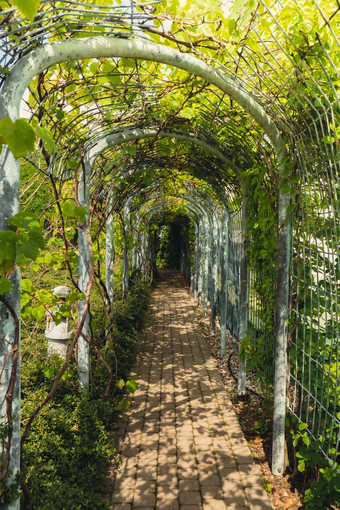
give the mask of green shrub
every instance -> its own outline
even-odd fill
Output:
[[[76,363],[72,360],[62,379],[52,400],[47,403],[33,422],[29,435],[23,446],[23,475],[30,492],[34,510],[103,510],[107,508],[106,496],[102,494],[109,459],[113,458],[117,461],[113,447],[112,431],[117,412],[126,409],[129,403],[122,393],[125,388],[131,394],[139,384],[134,381],[127,381],[130,369],[137,356],[140,344],[139,330],[142,326],[149,296],[149,290],[146,285],[135,282],[126,300],[116,300],[114,307],[114,318],[115,322],[112,339],[99,350],[114,374],[108,398],[104,399],[104,392],[109,381],[108,371],[94,350],[92,364],[94,388],[86,394],[79,385]],[[47,355],[47,343],[41,331],[34,338],[27,336],[23,343],[22,386],[23,408],[22,412],[23,428],[29,417],[38,404],[46,397],[63,362],[57,355]],[[103,342],[92,331],[99,348]],[[95,324],[100,325],[100,317],[95,317]]]

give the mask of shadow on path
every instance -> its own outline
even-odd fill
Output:
[[[213,358],[193,311],[194,303],[183,284],[183,278],[178,271],[162,269],[153,293],[148,315],[148,322],[143,332],[143,346],[135,371],[140,386],[133,398],[129,413],[120,424],[119,436],[122,465],[114,480],[110,503],[110,510],[150,509],[165,510],[252,510],[272,508],[267,495],[262,487],[258,472]]]

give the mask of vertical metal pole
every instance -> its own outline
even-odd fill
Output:
[[[209,250],[210,242],[209,244],[210,238],[210,231],[208,221],[206,217],[203,219],[204,225],[204,235],[203,239],[204,241],[203,264],[202,270],[203,284],[203,317],[206,317],[207,313],[207,305],[209,290],[209,279],[210,273],[209,269],[210,253],[210,248]]]
[[[128,293],[129,285],[129,253],[128,240],[129,234],[130,212],[130,208],[132,197],[126,201],[126,203],[124,207],[123,218],[124,223],[123,227],[124,231],[124,237],[123,260],[123,276],[122,283],[123,297],[126,298]]]
[[[217,247],[218,239],[218,228],[217,221],[214,214],[212,220],[212,226],[211,253],[211,287],[210,304],[211,308],[210,325],[210,330],[212,333],[215,332],[216,305],[216,297],[217,275],[218,270],[217,268],[218,264],[217,260],[217,256],[218,246]]]
[[[199,307],[201,305],[203,288],[203,260],[204,257],[203,252],[203,244],[204,240],[203,233],[204,232],[203,225],[203,221],[201,217],[199,221],[198,238],[198,245],[197,243],[198,248],[197,271],[197,302]]]
[[[279,195],[279,225],[278,248],[278,267],[277,290],[276,334],[275,343],[275,364],[274,387],[273,441],[272,468],[273,475],[282,476],[284,471],[285,429],[285,421],[287,401],[287,343],[288,327],[287,322],[289,314],[290,274],[292,243],[292,219],[287,214],[291,199],[290,193],[284,193],[280,188]],[[284,161],[281,161],[281,178],[282,176]]]
[[[199,224],[195,222],[195,241],[194,248],[195,252],[194,265],[194,269],[192,281],[192,291],[194,299],[197,299],[198,289],[198,285],[199,263]]]
[[[225,208],[222,225],[221,259],[221,293],[220,302],[221,300],[220,308],[220,329],[221,337],[220,335],[221,356],[226,356],[226,341],[227,319],[228,295],[228,282],[229,260],[229,214],[227,208]]]
[[[132,263],[131,261],[132,268],[132,272],[136,271],[138,268],[138,230],[137,226],[139,222],[137,217],[136,220],[134,227],[133,235],[134,241],[132,255]]]
[[[249,294],[249,273],[248,268],[247,237],[247,199],[245,186],[241,181],[242,197],[242,206],[241,229],[241,252],[240,275],[240,322],[239,337],[241,342],[245,339],[248,328],[248,316]],[[242,396],[246,394],[246,360],[244,355],[239,356],[238,381],[237,390],[238,396]]]
[[[114,199],[114,191],[110,189],[108,196],[106,210],[107,208],[106,231],[106,237],[105,241],[106,249],[105,255],[106,265],[106,286],[108,297],[109,302],[107,303],[109,311],[112,312],[113,309],[114,291],[113,279],[115,254],[114,247],[114,215],[113,211]]]
[[[21,385],[20,372],[20,329],[18,325],[20,318],[20,273],[18,269],[10,278],[12,285],[12,291],[3,295],[16,317],[15,321],[9,309],[4,303],[0,302],[0,366],[2,370],[0,385],[0,424],[5,424],[12,428],[8,474],[5,479],[8,486],[15,482],[16,475],[20,472],[20,389]],[[8,148],[4,145],[0,158],[0,231],[9,230],[7,219],[15,215],[19,210],[19,192],[20,170],[19,161],[15,160]],[[12,392],[12,401],[10,423],[8,419],[9,389],[12,377],[15,377],[15,383]],[[12,502],[2,505],[3,510],[19,510],[21,500],[17,499]],[[6,461],[6,443],[0,449],[0,465],[3,466]],[[14,345],[17,340],[17,346]]]
[[[82,224],[87,230],[89,227],[90,193],[90,181],[91,165],[88,160],[81,167],[78,191],[78,199],[81,206],[85,208],[88,213],[84,223],[80,224],[78,240],[78,249],[79,253],[78,266],[78,285],[81,291],[86,294],[90,278],[90,260],[89,241],[86,232],[81,228]],[[78,373],[81,386],[85,388],[89,386],[89,358],[90,354],[89,343],[80,335],[78,341]],[[89,313],[87,313],[82,330],[85,337],[89,338],[90,328],[90,321]],[[78,300],[78,322],[80,323],[84,314],[85,300]]]

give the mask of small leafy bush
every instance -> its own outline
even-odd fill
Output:
[[[305,510],[325,510],[331,508],[332,505],[339,505],[340,501],[340,484],[339,465],[330,466],[327,460],[321,452],[321,441],[312,439],[307,430],[308,426],[306,423],[301,423],[292,430],[293,445],[296,451],[297,465],[297,471],[304,474],[304,496]]]
[[[129,401],[124,392],[134,393],[139,384],[134,378],[129,379],[128,374],[137,355],[140,344],[139,331],[142,326],[149,296],[149,290],[146,285],[136,282],[126,300],[116,300],[114,308],[114,328],[112,339],[100,348],[101,340],[95,337],[101,353],[114,375],[107,398],[103,396],[109,380],[108,371],[95,351],[92,358],[93,386],[87,394],[79,385],[76,364],[73,359],[59,384],[58,389],[52,400],[45,405],[34,421],[28,437],[23,446],[23,475],[31,496],[31,504],[35,510],[106,510],[108,504],[102,492],[107,472],[108,461],[112,459],[118,462],[113,446],[113,428],[117,413],[129,408]],[[23,427],[36,407],[46,396],[63,362],[57,355],[48,355],[46,340],[41,335],[34,338],[28,337],[23,348],[22,391],[23,405],[22,418]]]

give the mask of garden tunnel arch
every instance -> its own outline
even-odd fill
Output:
[[[281,170],[282,184],[285,184],[284,168],[285,162],[282,141],[277,128],[270,120],[270,115],[266,114],[262,106],[256,110],[256,105],[262,104],[262,97],[255,100],[253,95],[247,92],[243,83],[238,83],[234,86],[233,81],[222,76],[223,68],[217,72],[210,67],[211,72],[207,82],[210,78],[216,80],[215,84],[219,83],[227,93],[230,92],[230,86],[239,99],[241,104],[245,97],[250,97],[251,101],[248,105],[251,111],[247,112],[255,117],[258,122],[267,133],[272,143],[276,147],[281,163]],[[110,38],[107,37],[95,39],[97,44],[102,43],[101,54],[113,56],[112,47],[119,47],[123,56],[139,57],[146,58],[145,50],[150,47],[150,43],[143,41],[136,41],[129,39],[116,37]],[[56,43],[46,44],[28,54],[21,59],[18,66],[13,66],[13,71],[15,67],[18,73],[21,65],[25,60],[31,62],[33,75],[36,70],[37,59],[29,61],[30,57],[36,56],[40,53],[43,53],[46,49],[50,52],[57,48],[59,49],[67,47],[62,43],[66,42],[69,50],[65,51],[71,60],[75,54],[81,59],[79,52],[72,55],[66,52],[80,51],[80,48],[91,47],[92,50],[97,52],[98,48],[94,49],[91,43],[94,39],[83,40],[64,41]],[[280,257],[289,257],[290,239],[290,225],[286,221],[286,210],[289,205],[289,194],[285,192],[282,185],[280,192],[280,217],[279,221],[280,225],[280,242],[287,247],[285,250],[279,250]],[[8,114],[14,119],[18,116],[19,101],[25,88],[23,80],[21,84],[21,91],[15,86],[13,91],[17,98],[16,108],[12,109],[13,105],[11,99],[7,93],[10,88],[11,78],[16,73],[11,71],[6,79],[6,83],[3,89],[3,101],[1,114],[5,116]],[[287,305],[288,299],[287,292],[288,272],[288,267],[285,260],[280,260],[281,267],[285,266],[286,271],[279,274],[284,277],[278,281],[280,288],[285,290],[283,297],[283,302],[278,299],[278,309],[279,313],[278,322],[281,326],[281,332],[284,338],[286,326],[285,322],[288,315]],[[289,125],[289,119],[278,115],[277,126],[292,137],[293,143],[295,146],[295,154],[302,159],[304,142],[302,134],[292,133],[293,129]],[[157,57],[161,62],[164,57],[162,53],[168,55],[168,64],[184,65],[182,61],[187,60],[185,66],[195,62],[199,66],[198,61],[186,54],[185,58],[171,48],[167,48],[159,46]],[[314,102],[308,97],[303,101],[304,96],[296,88],[292,87],[292,92],[289,102],[294,105],[295,100],[306,114],[307,118],[311,118],[308,109],[317,115],[320,115]],[[11,153],[4,151],[1,156],[3,162],[7,160],[9,165],[1,176],[4,183],[9,183],[14,186],[18,185],[15,179],[16,174],[14,161],[11,161]],[[15,196],[13,203],[1,201],[4,214],[2,218],[2,228],[6,228],[5,220],[16,212],[18,205],[18,201]],[[321,136],[332,134],[332,130],[328,125],[320,130],[321,121],[319,116],[318,121],[314,121],[311,130],[320,131],[319,141]],[[331,143],[329,148],[326,141],[325,149],[325,153],[331,157],[334,162],[338,154],[336,148]],[[282,427],[285,405],[284,401],[280,411],[277,411],[277,418]],[[281,107],[278,102],[272,101],[273,110],[279,113]],[[246,47],[241,50],[246,52],[251,62],[255,63],[254,57]],[[282,370],[281,388],[285,388],[285,370]],[[306,175],[308,170],[306,162],[302,164]],[[289,76],[288,83],[293,84],[294,77]],[[66,58],[60,55],[52,57],[51,53],[51,61],[55,58]],[[282,359],[285,358],[284,346],[281,352]],[[305,79],[303,73],[299,71],[301,80]],[[14,291],[18,291],[13,277],[14,287]],[[11,331],[6,331],[9,335],[13,335],[13,327]],[[225,72],[230,76],[233,75],[225,68]],[[279,21],[275,20],[276,24],[279,25]],[[254,90],[257,90],[254,83]],[[137,47],[139,48],[137,52],[135,51]],[[328,97],[324,97],[329,102]],[[328,183],[332,183],[331,178]],[[274,448],[274,452],[279,451]],[[278,376],[278,369],[276,373]]]
[[[45,69],[60,62],[92,57],[129,57],[157,61],[182,68],[207,80],[235,99],[259,124],[267,134],[277,154],[281,175],[285,168],[285,145],[275,125],[255,100],[217,72],[194,57],[184,57],[176,50],[144,42],[115,38],[110,39],[97,37],[76,41],[72,40],[50,43],[33,50],[13,67],[4,85],[0,100],[0,115],[15,120],[19,117],[19,106],[25,90],[33,78]],[[278,454],[280,460],[273,459],[273,465],[279,466],[276,470],[278,475],[283,473],[285,402],[286,353],[289,282],[290,250],[291,239],[290,224],[287,220],[287,211],[290,201],[289,193],[280,193],[279,208],[279,221],[282,226],[280,230],[279,268],[280,276],[278,283],[278,313],[276,357],[275,414],[275,428],[274,435],[276,443],[273,452]],[[6,220],[18,212],[18,166],[10,151],[5,149],[1,155],[0,164],[2,168],[1,176],[4,183],[3,195],[7,199],[1,203],[6,204],[1,211],[2,228],[5,229]],[[18,285],[13,304],[18,315]],[[10,333],[4,336],[10,339],[14,333],[14,327]],[[84,321],[86,315],[83,311]]]

